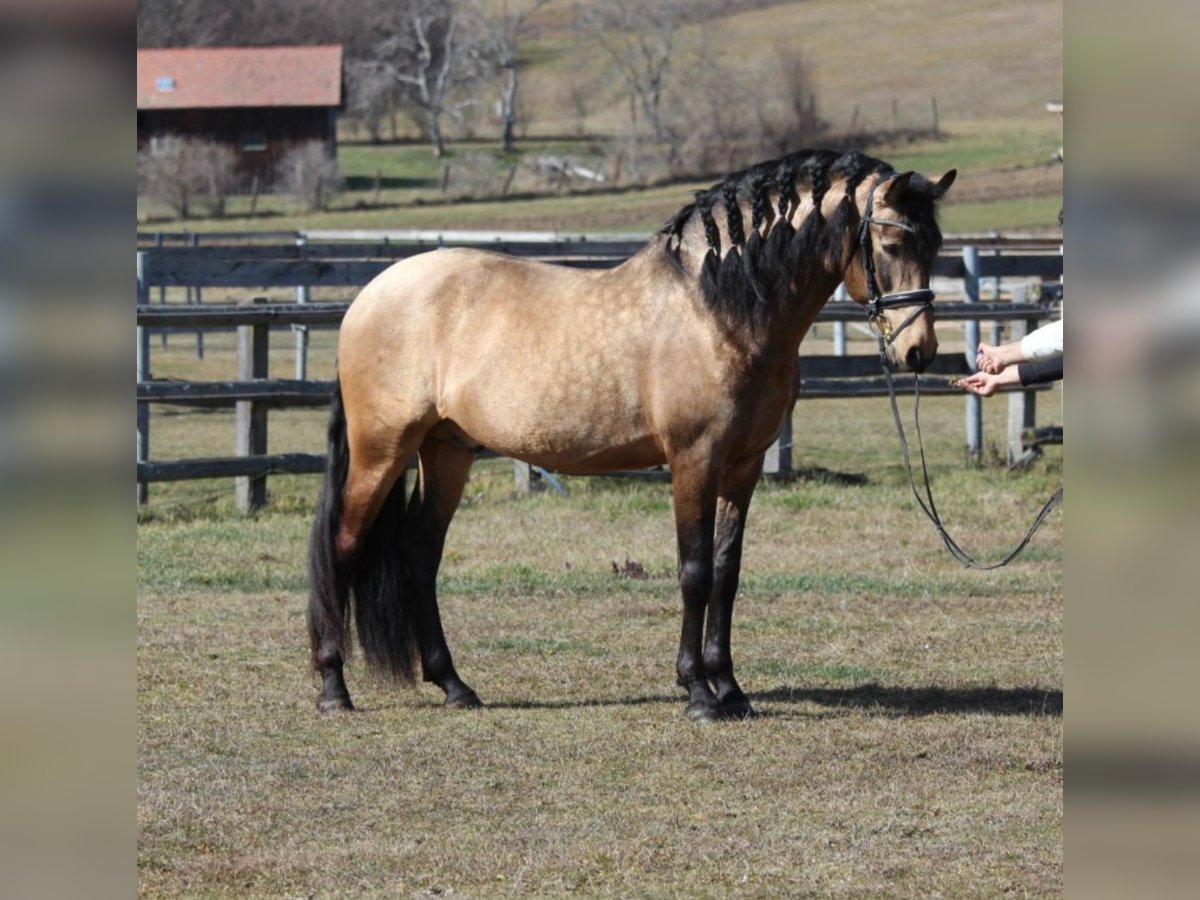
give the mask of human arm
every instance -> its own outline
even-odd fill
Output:
[[[1015,367],[1017,372],[1019,381],[1022,386],[1028,386],[1053,382],[1063,378],[1063,356],[1061,353],[1055,356],[1020,363]]]
[[[1003,371],[1008,367],[1023,362],[1061,355],[1063,351],[1063,322],[1060,320],[1041,327],[1018,340],[996,345],[980,342],[978,346],[976,368],[986,373],[995,374]]]

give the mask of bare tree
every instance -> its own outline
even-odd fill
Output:
[[[230,147],[203,139],[166,136],[157,139],[152,145],[138,154],[137,164],[139,193],[172,209],[180,218],[187,219],[199,205],[210,215],[223,215],[226,197],[233,191],[237,181],[235,156]]]
[[[482,22],[482,36],[480,51],[500,75],[500,88],[498,108],[501,127],[501,146],[506,153],[515,149],[515,130],[518,117],[519,59],[520,42],[533,34],[532,17],[553,0],[504,0],[500,15]]]
[[[655,3],[636,0],[607,0],[603,3],[577,6],[575,22],[578,31],[603,49],[628,89],[632,99],[651,128],[655,142],[662,142],[667,135],[662,105],[681,28],[685,21],[687,11],[682,0],[659,0]]]
[[[755,110],[760,132],[760,144],[763,151],[771,153],[784,153],[811,142],[828,130],[830,124],[818,115],[812,79],[808,65],[795,49],[783,44],[776,44],[774,72],[769,71],[763,76],[774,81],[777,86],[774,96],[778,102],[772,104],[766,95],[760,94],[755,97]]]
[[[382,134],[384,119],[395,110],[397,86],[394,79],[376,65],[358,60],[348,60],[345,65],[346,101],[345,111],[356,119],[367,131],[372,142],[379,142]]]
[[[458,93],[480,77],[480,54],[472,42],[469,29],[462,28],[469,16],[462,15],[451,0],[403,0],[393,6],[393,12],[374,27],[385,34],[373,45],[372,58],[363,62],[377,67],[404,88],[406,99],[421,113],[435,157],[444,156],[445,142],[442,127],[443,117],[464,105],[474,103],[473,98],[459,99]]]
[[[336,160],[329,155],[327,147],[323,141],[311,141],[296,146],[288,150],[278,164],[276,182],[279,188],[302,202],[308,211],[325,210],[341,184]]]

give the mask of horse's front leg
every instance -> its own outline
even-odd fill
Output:
[[[679,580],[683,604],[683,615],[677,666],[677,682],[688,691],[689,700],[686,712],[689,718],[700,721],[712,721],[721,717],[720,705],[707,680],[702,652],[704,613],[713,586],[713,542],[717,486],[715,467],[708,458],[694,460],[674,459],[670,461],[673,480],[674,502],[679,559]]]
[[[703,659],[706,675],[716,693],[722,715],[732,718],[745,718],[755,716],[756,712],[734,677],[731,650],[732,611],[738,588],[746,517],[752,495],[760,479],[763,457],[759,456],[725,471],[721,477],[717,499],[714,542],[714,576],[708,609]]]

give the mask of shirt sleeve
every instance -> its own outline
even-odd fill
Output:
[[[1019,363],[1017,368],[1021,386],[1028,386],[1053,382],[1063,379],[1063,355],[1059,355],[1047,358]]]
[[[1041,359],[1063,353],[1063,322],[1061,319],[1043,326],[1023,337],[1020,342],[1021,353],[1024,359],[1031,361]]]

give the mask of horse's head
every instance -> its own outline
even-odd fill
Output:
[[[933,295],[929,288],[932,269],[942,238],[936,217],[936,202],[954,182],[956,170],[950,170],[935,183],[916,173],[886,174],[877,179],[866,179],[856,198],[861,221],[843,277],[851,298],[868,307],[876,327],[881,330],[890,362],[898,368],[922,372],[937,354],[932,307]]]

